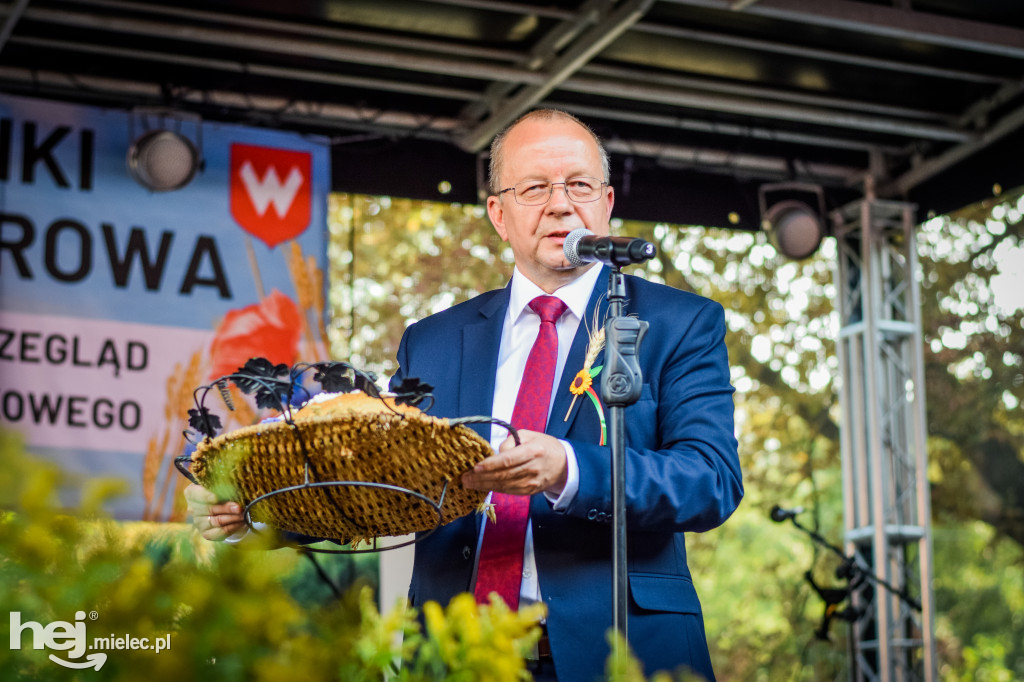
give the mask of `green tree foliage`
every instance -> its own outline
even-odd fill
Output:
[[[395,357],[402,332],[409,323],[503,284],[511,273],[512,255],[490,227],[483,207],[416,201],[387,197],[341,195],[331,195],[329,206],[330,245],[329,252],[331,289],[330,293],[332,354],[362,367],[388,375],[395,369]]]
[[[990,280],[1010,273],[999,273],[999,254],[1017,249],[1016,273],[1024,272],[1024,219],[1024,195],[1001,202],[987,202],[956,215],[927,221],[921,230],[922,292],[925,325],[928,416],[935,507],[940,518],[954,520],[979,519],[992,526],[997,532],[1024,547],[1024,417],[1019,406],[1024,399],[1024,306],[1005,310],[996,298]],[[1024,286],[1018,276],[1017,287]]]
[[[845,627],[833,622],[828,642],[816,638],[824,606],[804,578],[808,570],[821,586],[843,586],[835,574],[839,560],[790,527],[767,520],[772,504],[809,508],[807,525],[838,545],[842,545],[842,484],[839,463],[836,341],[839,321],[833,310],[835,245],[827,239],[819,253],[801,263],[782,260],[762,235],[696,227],[614,221],[616,232],[644,237],[658,246],[658,258],[631,272],[712,298],[724,304],[737,408],[737,424],[747,495],[737,514],[721,529],[690,538],[690,563],[702,597],[715,666],[723,680],[812,680],[842,678],[846,669]],[[930,469],[935,519],[935,575],[942,674],[966,680],[974,671],[999,680],[1004,673],[1024,679],[1024,617],[1004,605],[1020,603],[1024,554],[1018,528],[1024,520],[1022,433],[1022,310],[997,310],[990,286],[1000,249],[1019,244],[1024,208],[1018,193],[957,216],[929,221],[919,231],[926,352]],[[482,208],[340,194],[332,199],[332,302],[336,311],[334,353],[388,375],[404,326],[430,313],[506,282],[511,272],[511,254],[495,235]],[[977,598],[983,606],[968,616],[961,611]]]
[[[1024,278],[1024,193],[1017,191],[926,222],[919,231],[929,442],[929,479],[932,483],[935,559],[935,590],[939,613],[937,625],[943,657],[943,672],[950,680],[1024,680],[1024,409]]]

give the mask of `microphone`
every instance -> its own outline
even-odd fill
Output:
[[[615,267],[620,267],[645,261],[654,257],[657,253],[654,245],[640,238],[618,237],[599,237],[586,228],[579,228],[569,233],[564,240],[563,251],[567,260],[574,266],[580,266],[588,262],[600,262]]]
[[[786,520],[791,519],[804,512],[804,507],[796,507],[792,509],[783,509],[778,505],[774,505],[769,513],[772,520],[778,523],[784,522]]]

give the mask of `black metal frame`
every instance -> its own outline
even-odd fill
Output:
[[[281,412],[283,420],[293,431],[301,450],[304,461],[304,482],[266,493],[248,502],[243,511],[246,524],[253,533],[261,533],[252,520],[251,513],[255,505],[275,496],[307,489],[334,487],[366,487],[388,490],[415,498],[429,505],[437,516],[437,523],[429,530],[417,532],[412,540],[382,548],[376,544],[379,538],[373,538],[373,547],[360,549],[331,549],[303,546],[301,551],[328,554],[357,554],[378,552],[412,545],[433,534],[442,523],[442,509],[450,481],[445,481],[438,501],[434,500],[420,492],[386,483],[363,481],[316,481],[311,474],[312,463],[306,441],[293,418],[291,406],[297,387],[309,397],[314,396],[308,389],[297,381],[309,369],[325,370],[337,367],[354,373],[353,386],[357,386],[372,397],[379,398],[388,409],[402,417],[402,413],[389,406],[374,383],[374,377],[346,363],[300,363],[287,370],[288,381],[255,374],[245,368],[195,389],[193,394],[196,407],[193,424],[198,423],[208,442],[216,431],[213,415],[205,408],[206,398],[215,387],[229,410],[235,409],[227,389],[227,382],[231,381],[244,392],[257,392],[264,401],[275,398]],[[518,433],[509,423],[490,417],[472,416],[448,420],[451,426],[474,424],[498,424],[507,429],[517,445],[521,442]],[[413,382],[418,389],[408,394],[397,394],[398,400],[417,406],[429,397],[431,407],[434,401],[429,385]],[[183,455],[175,458],[174,463],[179,472],[195,484],[201,485],[190,470],[191,455]],[[258,389],[239,384],[239,380],[257,385]],[[335,538],[322,538],[323,541],[343,542]]]

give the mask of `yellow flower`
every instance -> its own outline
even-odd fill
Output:
[[[423,608],[427,629],[430,634],[438,637],[442,637],[446,630],[446,625],[444,617],[444,612],[440,604],[433,602],[427,602]]]
[[[588,370],[589,369],[583,369],[578,372],[570,386],[570,391],[577,396],[584,394],[587,389],[591,387],[592,383],[592,378]]]

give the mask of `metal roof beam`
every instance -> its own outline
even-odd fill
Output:
[[[626,77],[622,80],[570,75],[588,59],[639,17],[651,0],[633,0],[609,14],[600,22],[576,38],[569,50],[555,60],[547,72],[537,72],[513,66],[411,53],[400,53],[323,41],[307,41],[276,36],[262,36],[256,42],[250,34],[233,30],[121,17],[98,17],[81,13],[30,8],[25,12],[35,20],[79,27],[182,40],[208,45],[250,48],[256,43],[261,50],[273,53],[310,56],[330,61],[357,63],[402,70],[526,84],[518,93],[509,98],[460,142],[467,149],[478,152],[505,125],[558,87],[564,90],[680,106],[906,136],[961,142],[971,139],[972,133],[951,128],[888,117],[864,115],[844,110],[765,102],[766,92],[747,98],[682,89],[676,85],[638,84],[639,78]],[[306,80],[325,81],[324,77],[312,76]]]
[[[110,46],[90,45],[36,38],[14,38],[11,42],[41,49],[69,49],[121,59],[152,60],[174,65],[223,71],[227,72],[353,87],[373,88],[384,91],[470,101],[478,97],[475,91],[417,83],[390,81],[331,72],[317,72],[256,64],[244,64],[236,61],[192,57],[186,55],[148,52],[140,50]],[[877,149],[878,145],[854,139],[789,132],[717,122],[709,122],[672,116],[633,112],[619,108],[595,107],[546,101],[544,106],[551,106],[581,114],[645,124],[657,127],[688,130],[712,134],[751,138],[777,142],[790,142],[807,145],[868,152]],[[884,149],[889,154],[900,154],[902,150],[896,147]]]
[[[245,28],[303,37],[311,37],[338,42],[350,41],[363,44],[378,45],[416,51],[433,52],[440,54],[513,63],[523,54],[514,50],[465,44],[449,41],[350,29],[334,25],[311,24],[249,15],[232,14],[225,11],[204,10],[161,4],[145,4],[128,0],[63,0],[80,5],[140,13],[192,22],[199,21],[230,27]]]
[[[504,79],[527,83],[543,83],[547,77],[523,69],[472,60],[463,60],[424,54],[404,53],[340,44],[336,42],[302,40],[262,34],[257,41],[252,34],[234,30],[122,17],[100,16],[76,12],[29,8],[25,17],[37,21],[93,30],[101,30],[162,39],[178,40],[217,47],[262,51],[277,54],[295,55],[344,63],[348,62],[373,66],[488,80]]]
[[[585,26],[584,17],[575,15],[546,37],[527,55],[511,51],[448,44],[441,41],[392,36],[336,28],[300,25],[255,17],[230,15],[222,13],[176,7],[156,7],[123,0],[73,0],[79,3],[114,9],[154,11],[160,14],[184,19],[222,22],[229,25],[281,32],[294,32],[334,40],[347,40],[369,44],[460,55],[480,59],[504,59],[527,71],[537,72],[544,54],[550,54],[568,39],[564,26],[574,27],[576,34]],[[807,103],[861,110],[890,115],[942,120],[944,116],[928,112],[922,112],[899,107],[887,107],[849,100],[831,99],[819,96],[696,79],[695,78],[645,75],[643,71],[587,64],[579,72],[601,76],[608,75],[636,82],[641,79],[684,87],[708,89],[756,97]],[[484,101],[508,94],[522,80],[504,80],[492,84]],[[469,119],[475,119],[482,115],[482,111],[467,111],[462,114]],[[365,85],[372,88],[372,82]]]
[[[985,121],[991,112],[1013,100],[1024,91],[1024,81],[1016,81],[1005,85],[989,97],[978,100],[959,117],[956,123],[959,127],[967,128],[972,126],[983,127]]]
[[[65,0],[76,4],[220,23],[227,25],[290,33],[334,40],[350,40],[366,44],[374,44],[484,59],[500,60],[514,63],[522,57],[522,53],[496,48],[461,44],[452,42],[350,30],[334,26],[314,25],[181,7],[138,3],[130,0]],[[1004,83],[1007,79],[989,74],[837,52],[704,30],[639,21],[630,30],[643,33],[731,46],[816,60],[978,83]],[[576,11],[493,0],[426,0],[440,5],[464,7],[508,14],[533,15],[579,23]]]
[[[731,34],[641,21],[632,26],[631,31],[732,46],[837,63],[842,63],[885,70],[981,83],[1002,83],[1007,79],[989,74],[844,53],[786,44],[781,42],[748,38]],[[438,4],[460,6],[514,14],[534,15],[563,20],[574,19],[573,11],[495,0],[427,0]],[[713,3],[683,0],[666,0],[684,4],[714,7],[736,11],[746,9],[753,0],[735,0]]]
[[[999,55],[1019,59],[1024,58],[1024,31],[1007,26],[900,9],[850,0],[762,0],[742,11],[750,14],[814,25],[823,26],[903,40],[909,40],[981,53]],[[666,0],[673,3],[713,9],[731,10],[730,0]]]
[[[230,73],[360,88],[448,99],[471,101],[478,96],[477,91],[412,82],[389,80],[334,72],[314,71],[268,65],[150,51],[106,45],[84,44],[70,41],[27,37],[13,37],[11,43],[51,50],[70,50],[122,59],[150,61],[192,68],[223,71]]]
[[[591,64],[580,70],[581,74],[603,78],[614,79],[636,84],[642,83],[692,91],[703,91],[747,97],[761,101],[770,100],[839,109],[845,111],[861,111],[878,115],[937,121],[953,126],[958,120],[956,116],[906,107],[880,104],[858,100],[772,88],[750,84],[739,84],[733,81],[702,78],[596,64]]]
[[[17,0],[16,4],[8,11],[2,27],[0,30],[0,51],[1,53],[17,24],[24,12],[29,0]]]
[[[685,130],[709,134],[754,139],[769,142],[793,143],[807,146],[849,150],[867,153],[878,151],[893,156],[903,155],[907,153],[903,147],[883,146],[856,138],[844,138],[785,131],[762,127],[716,122],[684,117],[633,111],[621,108],[612,109],[601,107],[551,101],[544,104],[580,115],[635,123],[673,130]]]
[[[483,149],[498,132],[531,106],[541,100],[643,16],[655,0],[626,0],[609,11],[592,27],[577,37],[564,53],[552,62],[546,72],[547,77],[544,82],[523,87],[515,95],[505,98],[489,116],[460,138],[459,145],[465,149],[475,152]]]
[[[913,188],[948,169],[986,147],[1024,126],[1024,105],[1003,117],[996,123],[969,142],[957,145],[936,156],[926,160],[879,189],[879,195],[887,197],[904,196]]]
[[[990,74],[933,66],[814,48],[780,42],[720,33],[711,31],[642,22],[634,27],[633,31],[687,40],[691,40],[791,56],[803,59],[845,64],[894,72],[919,75],[978,83],[1004,83],[1007,79]]]
[[[337,62],[348,62],[405,70],[520,84],[526,84],[518,93],[510,97],[462,141],[469,150],[478,151],[505,125],[558,87],[566,90],[682,106],[893,134],[963,142],[971,138],[971,133],[947,127],[905,121],[895,117],[864,116],[839,107],[832,112],[826,108],[795,106],[763,101],[772,95],[760,88],[755,97],[746,98],[680,89],[681,80],[670,85],[639,85],[642,75],[625,75],[621,82],[605,78],[572,76],[573,72],[640,17],[652,0],[633,0],[605,16],[603,20],[576,38],[569,49],[544,72],[476,60],[470,61],[431,54],[403,53],[324,41],[309,41],[277,36],[262,36],[256,42],[250,34],[223,28],[168,23],[164,21],[109,16],[101,17],[74,12],[29,8],[25,14],[33,19],[78,27],[189,41],[206,45],[252,48],[254,44],[267,52],[293,55],[300,54]],[[710,0],[685,0],[693,3]],[[719,90],[726,86],[711,85]],[[307,80],[324,81],[313,77]]]
[[[677,88],[579,76],[564,81],[560,89],[589,94],[597,94],[641,102],[652,102],[695,109],[716,111],[814,124],[826,126],[929,139],[963,142],[973,138],[973,133],[947,127],[890,118],[857,114],[844,111],[773,103],[761,100],[683,90]]]
[[[237,110],[244,113],[269,117],[274,121],[328,129],[359,130],[387,135],[409,135],[417,138],[452,142],[461,125],[452,117],[427,117],[408,112],[374,110],[343,104],[292,100],[224,90],[189,90],[179,93],[181,103]],[[647,157],[706,169],[719,173],[737,173],[753,178],[776,179],[788,176],[789,164],[811,174],[820,181],[835,185],[846,185],[863,173],[863,169],[752,154],[742,154],[727,150],[690,147],[639,140],[618,139],[605,142],[610,152]],[[163,92],[157,84],[98,77],[86,74],[69,74],[0,66],[0,81],[23,83],[35,91],[43,90],[65,95],[80,92],[84,87],[92,94],[137,105],[141,98],[163,103]]]
[[[279,121],[302,121],[306,124],[324,128],[335,126],[348,129],[371,130],[386,134],[398,131],[412,135],[418,138],[451,141],[459,122],[450,117],[430,117],[402,111],[386,111],[351,105],[266,96],[220,89],[203,90],[195,89],[183,89],[178,95],[178,105],[211,106],[224,109],[230,108],[245,113],[254,113]],[[73,74],[0,66],[0,80],[7,82],[20,82],[36,91],[41,88],[67,95],[83,91],[132,104],[137,104],[140,97],[165,105],[164,93],[158,84],[95,76],[88,74]]]
[[[244,74],[345,86],[375,88],[383,91],[437,97],[471,102],[478,96],[475,91],[415,83],[389,81],[338,73],[316,72],[287,68],[195,57],[178,54],[157,53],[111,46],[89,45],[35,38],[14,38],[11,42],[41,49],[70,49],[121,59],[152,60],[180,66],[224,71],[230,73]],[[545,102],[545,106],[551,106],[581,114],[645,124],[652,126],[731,136],[868,152],[877,149],[878,145],[856,139],[806,134],[671,116],[628,111],[620,108],[595,107],[556,102]],[[893,147],[883,150],[893,155],[902,153],[900,148]]]
[[[551,30],[534,43],[527,54],[520,55],[514,62],[516,66],[536,72],[540,72],[547,68],[561,50],[575,38],[589,25],[593,24],[601,18],[601,10],[607,7],[607,0],[588,0],[577,13],[563,20]],[[500,102],[520,87],[518,83],[507,81],[496,81],[488,85],[481,96],[474,102],[464,108],[459,117],[464,121],[476,122],[493,112]]]
[[[500,0],[422,0],[440,5],[466,7],[476,9],[522,15],[534,15],[563,20],[571,20],[577,16],[578,11],[571,9],[563,9],[553,6],[548,6],[511,2]]]
[[[749,178],[778,180],[791,178],[795,168],[800,179],[812,179],[817,182],[832,186],[849,186],[863,174],[863,169],[777,157],[740,153],[728,150],[682,146],[647,141],[609,140],[605,145],[609,152],[628,156],[653,158],[667,165],[697,168],[703,171]]]

